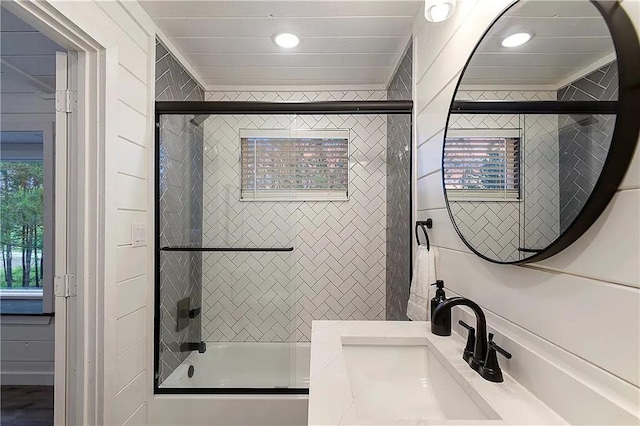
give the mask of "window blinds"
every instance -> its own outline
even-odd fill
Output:
[[[253,131],[241,131],[241,200],[273,201],[306,200],[344,200],[348,199],[349,132],[341,130],[333,131]]]
[[[447,137],[444,149],[443,169],[444,173],[444,182],[448,198],[455,200],[517,200],[520,196],[520,137],[490,137],[486,136],[478,137],[464,136],[466,137]]]

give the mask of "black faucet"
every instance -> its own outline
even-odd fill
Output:
[[[473,369],[485,379],[494,382],[502,382],[503,378],[502,373],[497,360],[497,352],[509,359],[511,358],[511,354],[498,346],[493,341],[493,334],[489,333],[489,338],[487,341],[486,322],[486,318],[480,306],[476,303],[468,299],[461,297],[455,297],[446,300],[438,305],[432,313],[431,322],[431,332],[440,336],[447,336],[451,335],[450,311],[453,306],[463,305],[469,307],[474,311],[476,318],[476,324],[477,336],[474,335],[474,329],[461,321],[460,322],[469,332],[469,337],[465,349],[463,353],[463,357]],[[471,347],[473,344],[473,351],[471,354]]]
[[[469,359],[469,364],[476,372],[483,365],[486,357],[487,351],[486,318],[480,306],[476,303],[466,298],[460,297],[453,297],[439,304],[437,308],[433,311],[431,321],[431,332],[440,336],[447,336],[451,335],[451,330],[450,321],[447,327],[444,321],[446,314],[450,314],[451,307],[462,305],[469,307],[474,311],[476,318],[476,329],[477,333],[474,347],[473,356]]]

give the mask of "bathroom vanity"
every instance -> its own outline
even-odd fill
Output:
[[[392,424],[417,425],[490,425],[509,424],[550,425],[567,424],[563,419],[507,374],[502,383],[492,383],[479,376],[461,357],[466,343],[459,335],[444,337],[432,335],[429,322],[335,321],[313,321],[312,333],[308,425],[388,425]]]

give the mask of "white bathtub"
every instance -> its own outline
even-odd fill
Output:
[[[160,385],[160,389],[171,388],[309,388],[310,343],[234,342],[227,343],[207,342],[207,351],[203,354],[194,352]],[[193,367],[193,376],[188,378],[189,367]]]
[[[164,393],[174,388],[177,392],[187,392],[191,389],[216,388],[289,388],[307,389],[309,384],[310,343],[256,343],[236,342],[228,343],[208,342],[205,354],[194,352],[159,386]],[[269,395],[253,394],[246,395],[177,393],[156,395],[150,402],[148,425],[168,425],[193,426],[197,425],[302,426],[307,424],[308,394]],[[189,379],[188,372],[190,365],[194,368],[194,375]]]

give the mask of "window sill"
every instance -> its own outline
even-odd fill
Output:
[[[10,289],[4,288],[0,290],[0,299],[7,300],[13,299],[24,300],[43,299],[43,289],[22,289],[24,288],[16,289]]]

